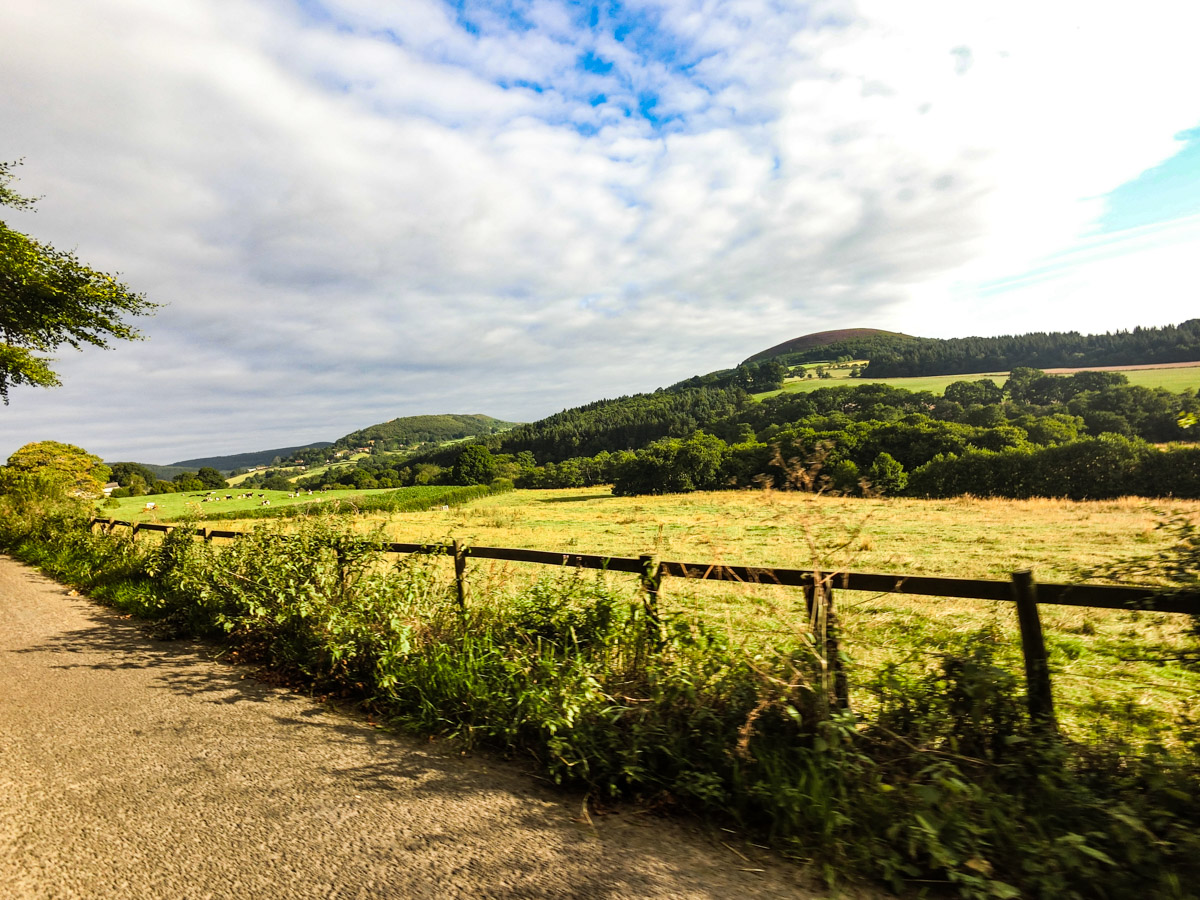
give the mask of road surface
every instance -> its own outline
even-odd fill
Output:
[[[552,790],[516,766],[483,755],[465,756],[450,745],[387,734],[360,718],[255,679],[249,670],[219,662],[205,643],[154,641],[141,626],[0,555],[0,896],[9,900],[53,898],[240,898],[723,898],[826,897],[794,867],[772,861],[740,839],[629,810],[580,822],[581,797]]]

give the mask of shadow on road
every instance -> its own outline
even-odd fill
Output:
[[[318,812],[333,802],[322,798],[323,783],[348,783],[383,810],[398,810],[425,798],[434,810],[449,812],[452,803],[462,810],[436,827],[394,848],[398,858],[428,851],[436,845],[486,847],[489,853],[468,858],[471,876],[487,887],[486,896],[496,898],[547,896],[534,886],[557,883],[546,873],[560,873],[570,881],[569,897],[661,896],[665,884],[686,883],[698,895],[714,896],[698,883],[694,866],[710,864],[714,845],[684,853],[674,827],[627,828],[631,821],[650,821],[631,814],[615,816],[598,832],[578,821],[583,796],[549,786],[518,765],[483,754],[472,758],[451,742],[436,742],[386,732],[353,713],[257,679],[249,667],[221,662],[217,645],[195,640],[160,641],[145,633],[145,625],[81,598],[70,619],[88,623],[21,646],[9,646],[9,652],[45,655],[37,664],[57,669],[92,669],[98,673],[146,670],[145,685],[200,702],[225,705],[254,704],[251,720],[230,714],[230,727],[251,728],[253,752],[281,754],[291,761],[297,803]],[[600,840],[602,864],[579,865],[581,853],[595,851]],[[223,768],[240,770],[233,755]]]

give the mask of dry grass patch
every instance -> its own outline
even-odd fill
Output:
[[[446,511],[366,515],[346,522],[362,532],[381,530],[390,540],[424,542],[459,540],[468,544],[630,556],[646,553],[679,561],[1007,579],[1014,570],[1031,568],[1040,581],[1077,581],[1084,570],[1165,545],[1154,506],[1200,516],[1200,502],[1125,499],[1092,502],[1046,499],[863,500],[777,492],[718,492],[652,497],[613,497],[606,488],[517,492],[489,497]],[[1044,606],[1043,619],[1055,674],[1055,693],[1065,727],[1076,736],[1121,727],[1143,741],[1194,706],[1200,691],[1200,673],[1175,659],[1194,645],[1185,616]],[[1009,604],[931,597],[837,592],[846,646],[862,678],[889,662],[931,666],[960,637],[989,627],[1002,636],[1007,662],[1018,672],[1021,664],[1015,612]],[[769,645],[805,625],[802,592],[773,586],[665,580],[662,597],[663,610],[693,613],[752,647]],[[544,566],[475,560],[468,569],[471,594],[477,598],[507,594],[548,573]],[[603,575],[616,586],[635,595],[637,580],[627,575]]]

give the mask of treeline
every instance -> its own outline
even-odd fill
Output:
[[[512,423],[506,422],[481,414],[462,415],[458,414],[442,414],[401,417],[353,432],[339,439],[334,444],[334,450],[368,447],[378,451],[394,451],[411,448],[425,443],[440,443],[502,432],[512,427]]]
[[[1008,370],[1016,367],[1055,368],[1186,362],[1200,360],[1200,319],[1191,319],[1178,325],[1087,335],[1076,332],[1035,333],[994,337],[968,337],[943,340],[920,338],[882,344],[876,351],[864,354],[871,360],[864,376],[874,378],[975,373]]]
[[[941,396],[872,383],[837,385],[755,401],[739,388],[694,387],[603,401],[567,411],[511,431],[421,455],[374,454],[350,468],[300,481],[301,486],[379,488],[429,484],[486,484],[498,478],[524,488],[563,488],[612,483],[620,495],[747,487],[838,491],[845,494],[936,496],[963,493],[1003,496],[1045,495],[1096,498],[1128,494],[1200,496],[1195,480],[1196,455],[1188,449],[1154,446],[1194,440],[1200,405],[1197,395],[1131,385],[1120,372],[1083,372],[1061,377],[1019,366],[1002,387],[990,380],[955,382]],[[991,464],[1007,466],[1008,477],[984,477]],[[1079,462],[1095,456],[1092,466]]]
[[[697,375],[673,385],[666,390],[676,392],[699,387],[739,388],[751,394],[767,392],[781,388],[789,370],[787,366],[776,360],[771,359],[758,362],[746,362],[733,369],[720,370],[704,375]]]
[[[801,349],[788,349],[787,344],[750,357],[743,365],[755,363],[765,358],[789,367],[803,364],[828,361],[843,357],[854,359],[870,359],[897,354],[915,342],[921,342],[935,339],[919,338],[904,334],[880,331],[869,334],[851,337]]]
[[[784,489],[827,490],[847,494],[946,496],[967,493],[989,496],[1064,496],[1096,499],[1130,494],[1200,497],[1200,453],[1193,447],[1155,447],[1193,437],[1200,401],[1197,395],[1131,386],[1120,373],[1084,373],[1052,377],[1034,369],[1017,369],[1003,388],[990,380],[954,383],[943,396],[874,384],[822,388],[807,394],[778,395],[708,422],[685,437],[665,437],[634,451],[620,450],[550,462],[517,473],[517,487],[570,487],[612,482],[617,494],[646,494],[757,486]]]
[[[222,489],[228,485],[223,474],[210,466],[202,466],[195,472],[180,472],[170,480],[160,478],[148,467],[143,464],[128,462],[119,462],[112,465],[109,477],[120,486],[112,491],[111,496],[115,498]]]
[[[747,392],[738,386],[704,386],[653,392],[602,400],[560,412],[538,422],[521,425],[509,431],[477,440],[494,454],[515,456],[528,452],[540,462],[554,462],[641,447],[661,438],[675,436],[684,437],[755,403]],[[413,466],[430,463],[445,467],[451,466],[462,451],[462,446],[450,446],[410,457],[409,464]]]

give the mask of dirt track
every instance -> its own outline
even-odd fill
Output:
[[[740,858],[756,851],[730,837],[736,852],[706,833],[631,810],[580,823],[580,800],[547,789],[514,766],[378,731],[367,723],[253,679],[246,670],[216,662],[202,644],[153,642],[138,626],[0,555],[0,898],[475,898],[824,897],[789,866]]]

